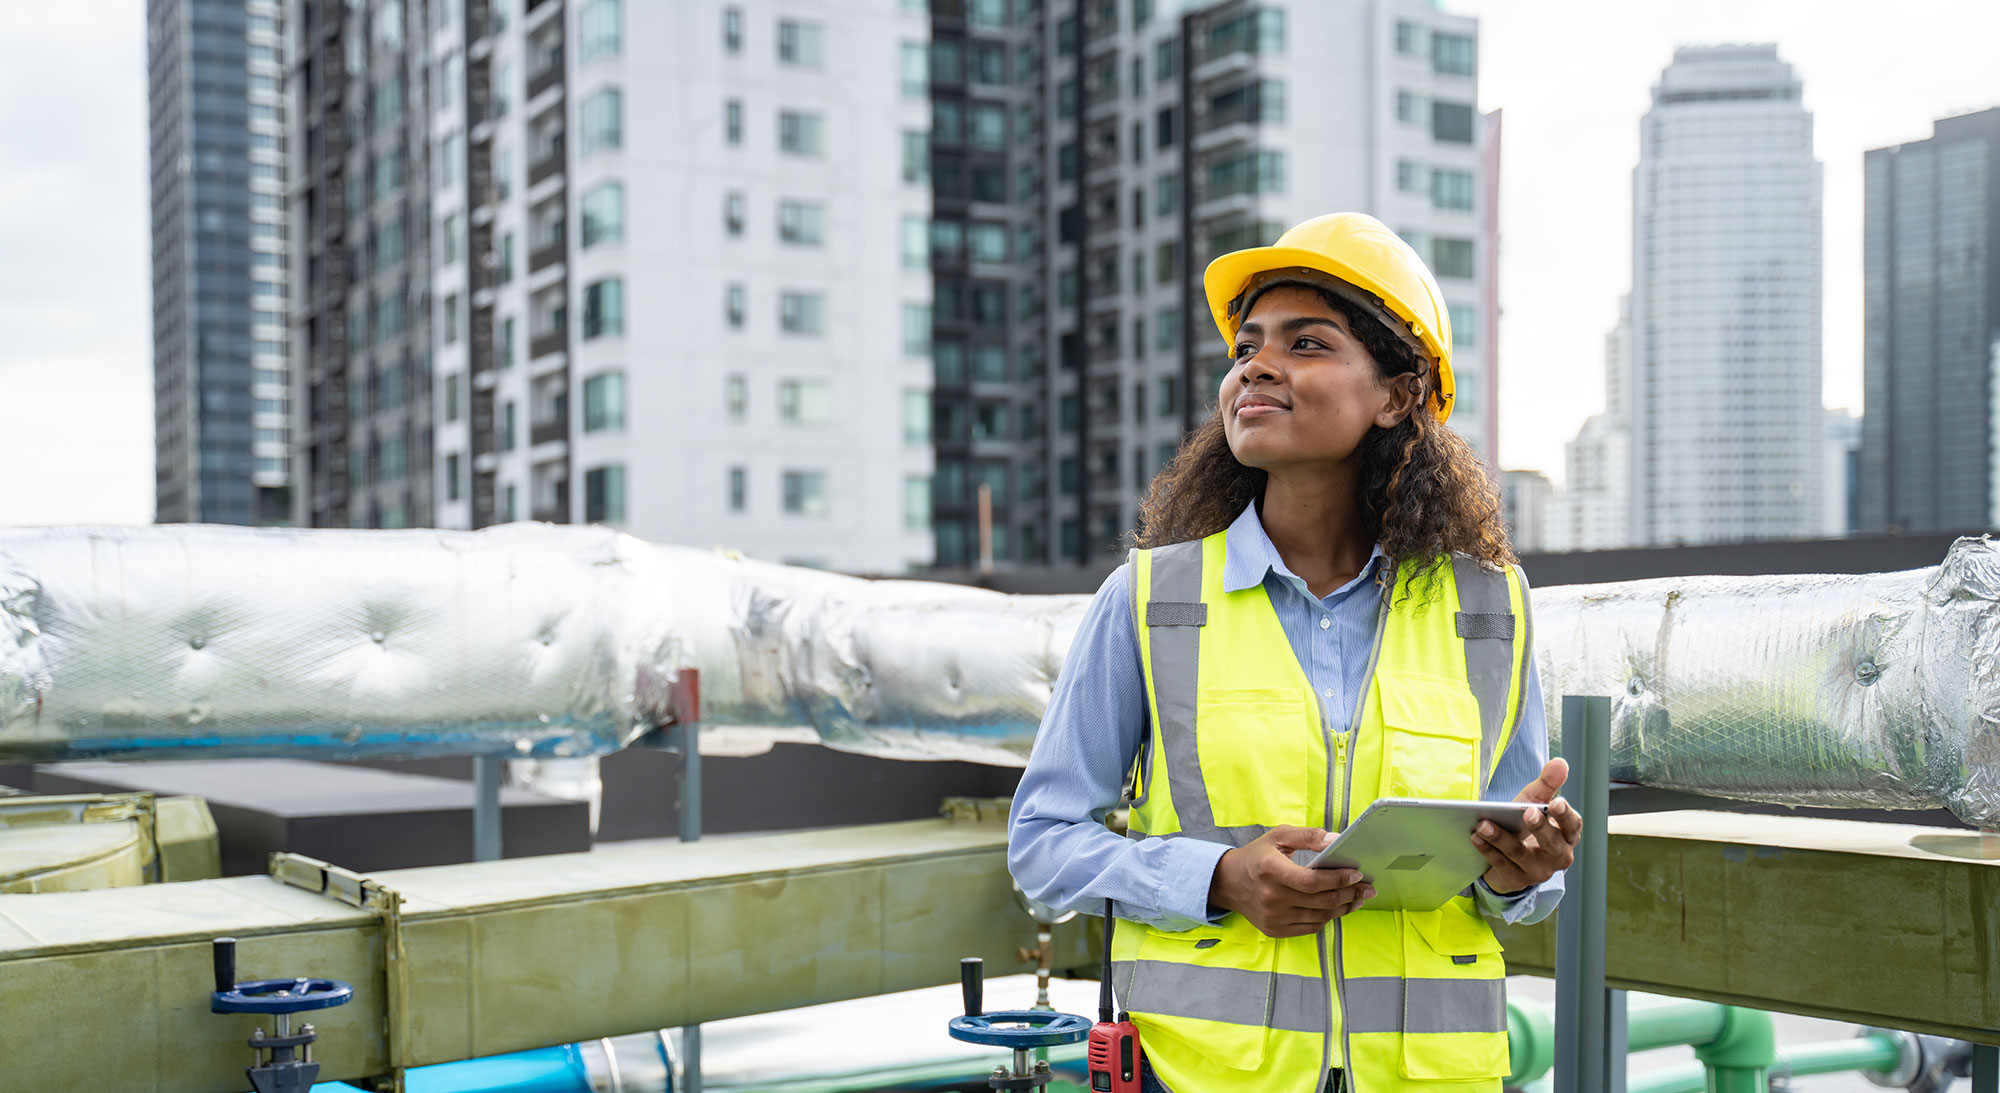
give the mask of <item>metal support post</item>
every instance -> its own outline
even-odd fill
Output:
[[[1976,1044],[1972,1048],[1971,1093],[2000,1093],[2000,1048],[1992,1045]]]
[[[502,810],[500,792],[502,759],[496,756],[476,756],[473,761],[475,797],[473,823],[473,861],[498,860],[502,854]]]
[[[1624,1059],[1611,1053],[1613,1003],[1605,985],[1605,930],[1607,882],[1610,699],[1605,697],[1564,696],[1562,706],[1562,745],[1571,767],[1565,795],[1580,811],[1584,826],[1575,861],[1565,874],[1565,893],[1558,918],[1555,1093],[1613,1093],[1613,1068],[1623,1071]]]
[[[702,780],[701,775],[699,673],[694,669],[682,669],[676,680],[675,718],[678,725],[679,747],[682,758],[679,781],[679,836],[682,842],[698,841],[701,837],[702,821]],[[701,1027],[696,1024],[682,1027],[682,1072],[680,1089],[690,1093],[701,1093],[703,1087],[701,1068]]]

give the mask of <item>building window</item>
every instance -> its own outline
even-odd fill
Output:
[[[1472,37],[1437,32],[1431,35],[1431,51],[1434,71],[1439,74],[1466,76],[1476,75],[1476,43]]]
[[[741,100],[732,98],[725,101],[724,107],[725,121],[725,138],[727,145],[740,146],[743,139],[743,110]]]
[[[973,223],[967,233],[970,255],[973,261],[987,263],[1005,263],[1008,259],[1008,233],[1005,225],[997,223]]]
[[[902,220],[902,263],[905,269],[924,270],[930,267],[929,220],[920,216],[905,216]]]
[[[1397,183],[1399,191],[1408,192],[1427,192],[1431,187],[1428,168],[1424,165],[1408,160],[1399,160],[1397,166]]]
[[[828,384],[824,380],[810,379],[783,379],[778,384],[778,400],[781,420],[789,424],[806,425],[823,425],[830,418],[830,397]]]
[[[824,295],[819,293],[783,292],[780,298],[780,325],[782,331],[789,334],[816,335],[823,333]]]
[[[1285,32],[1284,11],[1276,9],[1247,11],[1210,27],[1208,38],[1208,57],[1213,58],[1239,52],[1266,53],[1281,53],[1284,48]]]
[[[603,150],[620,148],[622,143],[622,94],[617,88],[604,88],[583,101],[580,110],[580,155],[586,157]]]
[[[1433,272],[1439,277],[1472,278],[1476,275],[1474,255],[1474,242],[1470,239],[1443,237],[1435,237],[1432,241]]]
[[[1155,182],[1155,214],[1162,217],[1176,213],[1179,202],[1180,176],[1176,173],[1171,173],[1160,176]]]
[[[822,119],[819,114],[785,111],[779,115],[780,151],[786,154],[804,156],[820,156],[823,150],[822,131]]]
[[[1178,347],[1180,341],[1181,325],[1181,314],[1179,308],[1168,308],[1158,312],[1155,317],[1155,343],[1158,350],[1168,350]]]
[[[747,314],[746,291],[740,283],[732,283],[725,288],[725,315],[728,325],[734,328],[742,328],[745,324]]]
[[[747,415],[748,384],[745,376],[741,374],[730,374],[725,381],[725,400],[726,412],[732,421],[744,421]]]
[[[1400,124],[1419,126],[1429,126],[1433,125],[1432,104],[1428,96],[1415,92],[1400,89],[1397,93],[1397,119]]]
[[[900,52],[900,69],[901,91],[905,98],[927,98],[929,86],[929,45],[922,42],[902,42]]]
[[[1470,305],[1451,304],[1447,308],[1448,316],[1452,331],[1452,342],[1455,347],[1470,347],[1476,345],[1476,310]]]
[[[785,65],[806,68],[820,68],[822,61],[822,29],[819,23],[790,20],[780,20],[778,24],[777,46],[779,62]]]
[[[501,435],[499,439],[499,449],[503,451],[511,451],[515,449],[517,440],[516,424],[517,424],[516,402],[509,400],[503,404]]]
[[[1006,112],[1004,107],[995,104],[973,103],[969,113],[971,143],[976,147],[990,149],[1004,149],[1007,143],[1006,130]]]
[[[931,442],[932,401],[930,392],[922,389],[905,389],[903,401],[903,423],[904,443],[912,447],[929,446]]]
[[[462,457],[457,454],[451,454],[446,457],[444,465],[445,485],[446,501],[459,501],[462,495]]]
[[[584,339],[589,340],[601,336],[621,336],[624,332],[622,278],[607,278],[586,286],[584,297]]]
[[[454,422],[459,419],[461,412],[461,393],[463,381],[460,373],[452,373],[442,378],[443,396],[443,413],[445,422]]]
[[[903,351],[906,356],[923,357],[931,354],[932,338],[932,309],[928,304],[904,303],[903,308]]]
[[[504,487],[501,521],[508,523],[518,520],[518,487],[513,484],[509,484]]]
[[[579,66],[587,65],[598,59],[618,56],[621,51],[622,0],[588,0],[579,8],[577,54]]]
[[[1435,101],[1432,105],[1431,125],[1433,138],[1441,142],[1468,144],[1474,141],[1474,111],[1470,104]]]
[[[623,242],[624,205],[622,184],[618,182],[606,182],[586,192],[581,199],[582,231],[581,247],[587,249],[599,244]]]
[[[499,340],[499,368],[503,370],[510,368],[514,365],[516,357],[516,319],[510,315],[501,323],[501,336]]]
[[[785,470],[782,475],[783,499],[783,511],[788,514],[815,517],[825,517],[828,513],[826,473],[819,471]]]
[[[1178,37],[1162,40],[1155,48],[1155,79],[1157,83],[1163,83],[1177,76],[1179,63]]]
[[[931,179],[929,145],[929,133],[922,131],[903,131],[902,136],[902,175],[904,183],[919,184],[928,184]]]
[[[1247,153],[1211,164],[1208,171],[1208,191],[1204,196],[1210,198],[1238,194],[1284,193],[1285,187],[1285,157],[1283,151],[1263,150]]]
[[[1430,48],[1430,31],[1427,27],[1406,22],[1398,22],[1396,29],[1396,48],[1400,54],[1419,56],[1428,55]]]
[[[730,511],[740,513],[747,510],[747,468],[740,466],[732,466],[728,468],[727,479],[728,503]]]
[[[460,297],[456,294],[449,294],[444,299],[441,306],[441,339],[443,344],[449,345],[457,342],[459,334]]]
[[[724,211],[724,224],[726,233],[733,238],[743,236],[746,224],[746,202],[743,192],[731,190],[725,194]]]
[[[904,482],[904,526],[907,531],[928,531],[931,524],[931,478],[925,475],[906,475]]]
[[[585,474],[585,520],[589,523],[621,523],[626,517],[624,466],[615,464],[587,470]]]
[[[626,422],[625,374],[621,372],[607,372],[588,377],[584,383],[584,412],[583,429],[586,433],[623,430]]]
[[[1469,210],[1474,206],[1473,177],[1470,172],[1442,169],[1434,169],[1431,173],[1431,190],[1433,205],[1438,209]]]
[[[725,51],[733,56],[741,53],[743,44],[743,14],[740,7],[732,5],[725,8],[723,12],[722,34]]]
[[[824,209],[819,203],[795,201],[781,201],[779,207],[779,235],[782,242],[793,245],[820,246],[824,241],[823,227]]]

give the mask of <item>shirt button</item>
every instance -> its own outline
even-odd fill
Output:
[[[1323,692],[1324,697],[1331,699],[1335,697],[1335,693],[1332,688],[1326,688]]]
[[[1331,623],[1329,618],[1323,616],[1319,621],[1320,628],[1324,630],[1330,628]]]

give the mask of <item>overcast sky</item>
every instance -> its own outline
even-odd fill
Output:
[[[1630,175],[1649,89],[1679,43],[1772,41],[1801,74],[1825,172],[1825,377],[1827,404],[1860,408],[1862,152],[1867,149],[1928,136],[1935,116],[2000,104],[2000,3],[1992,0],[1826,0],[1447,0],[1447,8],[1482,17],[1480,95],[1483,109],[1504,108],[1501,277],[1502,463],[1559,472],[1563,443],[1602,402],[1602,343],[1630,277]],[[152,515],[149,226],[143,0],[67,0],[60,4],[14,4],[0,42],[0,407],[0,525],[83,522],[143,523]]]

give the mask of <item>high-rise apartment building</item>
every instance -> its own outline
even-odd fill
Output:
[[[1653,104],[1641,123],[1641,155],[1634,176],[1634,231],[1630,366],[1623,396],[1630,405],[1630,532],[1635,546],[1817,536],[1822,528],[1821,269],[1821,167],[1813,156],[1813,118],[1801,102],[1801,81],[1772,45],[1680,47],[1653,90]]]
[[[240,524],[285,523],[290,517],[289,417],[285,335],[285,103],[280,86],[286,45],[280,0],[150,0],[147,7],[150,116],[157,521]]]
[[[428,6],[418,0],[291,0],[297,54],[288,72],[295,170],[289,209],[292,235],[291,264],[297,291],[290,312],[300,426],[298,520],[305,526],[395,528],[433,523],[432,454],[433,299],[430,178],[436,168],[429,151],[429,114],[450,86],[429,71],[427,13],[449,11],[447,0]]]
[[[1605,409],[1587,419],[1574,439],[1566,443],[1563,487],[1550,504],[1543,549],[1555,552],[1619,549],[1630,545],[1627,496],[1630,459],[1628,372],[1632,356],[1630,296],[1620,297],[1618,323],[1605,338]]]
[[[1270,243],[1289,225],[1330,210],[1371,212],[1412,242],[1437,274],[1452,313],[1459,398],[1452,422],[1493,458],[1497,121],[1476,112],[1477,23],[1412,0],[1267,0],[1175,5],[1136,0],[972,1],[932,5],[931,41],[905,40],[903,73],[924,73],[932,104],[929,158],[934,196],[928,243],[935,281],[936,475],[933,512],[939,565],[968,565],[979,553],[981,486],[990,502],[990,547],[998,563],[1089,562],[1117,549],[1150,479],[1209,407],[1227,359],[1201,296],[1200,275],[1210,258],[1236,248]]]
[[[1914,532],[1983,529],[2000,525],[2000,108],[1937,120],[1931,139],[1866,152],[1864,389],[1857,530]]]

